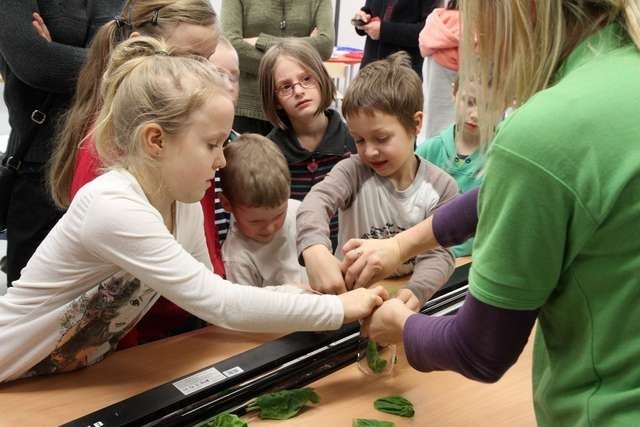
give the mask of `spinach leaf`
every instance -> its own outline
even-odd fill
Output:
[[[284,390],[273,393],[269,393],[258,397],[254,403],[247,408],[247,411],[260,410],[259,415],[261,419],[288,419],[297,415],[308,400],[314,403],[319,403],[319,397],[312,388],[300,388],[302,389]]]
[[[203,423],[198,425],[198,427],[247,427],[247,423],[236,415],[224,412],[219,414]]]
[[[351,427],[395,427],[393,422],[377,420],[373,419],[354,419]]]
[[[372,372],[377,373],[381,373],[385,368],[388,362],[380,357],[377,345],[373,340],[369,340],[367,348],[367,361],[368,365]]]
[[[405,398],[401,396],[389,396],[383,398],[377,399],[374,403],[374,407],[379,411],[395,415],[406,417],[412,417],[415,413],[413,405],[410,401]]]

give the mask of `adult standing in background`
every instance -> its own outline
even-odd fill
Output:
[[[273,128],[267,120],[262,110],[257,74],[261,58],[269,48],[286,37],[299,37],[310,43],[319,53],[323,60],[330,58],[334,44],[334,34],[333,11],[331,0],[222,0],[221,19],[224,33],[238,53],[240,62],[240,93],[233,128],[239,132],[253,132],[265,135]]]
[[[4,99],[8,109],[11,129],[6,155],[14,153],[19,145],[25,143],[30,144],[14,182],[7,214],[7,281],[9,285],[19,277],[21,271],[39,244],[61,216],[61,212],[55,206],[45,186],[45,166],[51,155],[57,119],[67,107],[74,92],[77,74],[85,59],[87,45],[100,26],[111,19],[121,6],[123,0],[105,0],[97,1],[75,0],[58,1],[46,0],[12,0],[3,2],[0,17],[0,71],[5,82]],[[31,119],[33,111],[40,110],[47,116],[41,125],[36,125]],[[31,132],[32,126],[37,126],[31,141],[23,141],[22,136]],[[39,21],[44,22],[47,34],[40,34],[36,28]]]
[[[422,77],[422,69],[423,61],[418,44],[418,36],[424,25],[427,17],[435,7],[440,6],[441,0],[366,0],[365,5],[355,14],[354,19],[361,19],[365,25],[355,25],[356,31],[360,36],[366,36],[364,51],[361,67],[365,67],[368,63],[384,58],[393,53],[401,50],[405,51],[410,55],[413,69]]]

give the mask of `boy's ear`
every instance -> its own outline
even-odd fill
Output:
[[[423,120],[424,118],[424,113],[421,111],[419,111],[414,114],[414,120],[416,132],[417,133],[414,134],[419,135],[422,129]]]
[[[144,152],[154,159],[160,157],[163,152],[164,146],[165,148],[164,139],[166,135],[161,127],[155,123],[148,123],[142,130],[142,141]]]
[[[224,210],[231,214],[232,211],[232,206],[230,202],[226,196],[225,197],[224,193],[220,193],[219,196],[221,204]]]
[[[139,32],[135,31],[133,31],[129,36],[128,38],[134,38],[139,37],[142,35]]]

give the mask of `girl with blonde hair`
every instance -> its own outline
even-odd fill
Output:
[[[111,53],[119,43],[129,38],[145,35],[164,39],[179,54],[195,55],[208,58],[215,52],[221,32],[216,14],[208,0],[128,0],[124,4],[119,15],[100,28],[90,48],[87,60],[79,75],[76,95],[69,110],[64,118],[48,173],[50,190],[54,200],[61,208],[68,208],[77,191],[84,185],[95,178],[103,166],[95,150],[95,138],[92,129],[102,102],[98,83],[104,73]],[[155,306],[145,317],[120,343],[120,349],[151,341],[201,326],[203,322],[161,297]],[[225,275],[214,217],[209,215],[204,219],[207,226],[207,245],[216,274]],[[202,200],[203,208],[213,205],[212,193]]]
[[[226,164],[222,149],[231,129],[234,108],[224,81],[208,61],[192,57],[174,56],[167,46],[151,38],[140,37],[123,42],[115,51],[102,86],[103,107],[96,121],[96,148],[108,171],[83,187],[68,210],[38,248],[17,282],[0,301],[0,382],[27,376],[64,372],[96,363],[115,348],[118,342],[161,295],[209,322],[233,329],[268,332],[335,329],[344,323],[367,317],[386,295],[384,289],[359,290],[340,296],[288,293],[288,287],[277,287],[281,292],[230,283],[212,272],[204,238],[202,210],[198,203],[214,179],[215,171]]]
[[[537,319],[538,323],[534,344],[533,399],[539,425],[637,425],[640,420],[640,352],[640,312],[629,305],[640,298],[640,239],[636,238],[640,216],[640,165],[638,158],[640,95],[640,2],[636,0],[497,0],[489,2],[463,1],[462,10],[464,37],[462,52],[462,82],[466,76],[480,76],[475,79],[481,138],[485,146],[492,141],[479,198],[473,265],[469,276],[470,293],[457,316],[437,318],[411,313],[393,299],[384,304],[364,326],[377,343],[403,340],[409,362],[418,370],[454,370],[476,380],[495,382],[517,360]],[[351,241],[346,249],[351,251],[347,282],[389,268],[412,253],[434,244],[432,236],[457,227],[466,228],[468,223],[435,222],[438,215],[386,242]],[[516,110],[498,127],[505,109],[515,103]]]

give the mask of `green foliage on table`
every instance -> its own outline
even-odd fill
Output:
[[[389,396],[382,398],[378,399],[374,402],[374,406],[376,410],[394,415],[405,417],[412,417],[415,413],[413,405],[410,401],[405,398],[401,396]]]
[[[318,403],[319,397],[312,388],[300,388],[302,389],[283,390],[278,392],[265,394],[257,398],[255,402],[248,407],[246,411],[260,410],[259,415],[261,419],[274,419],[279,420],[288,419],[296,416],[307,402]]]
[[[381,373],[385,369],[387,365],[387,361],[381,358],[379,352],[377,344],[373,341],[369,340],[367,348],[367,361],[368,365],[372,372],[377,373]]]
[[[236,415],[225,412],[217,415],[211,419],[204,422],[198,425],[197,427],[248,427],[247,423]]]
[[[352,423],[352,427],[394,427],[394,423],[392,422],[373,419],[354,419]]]

